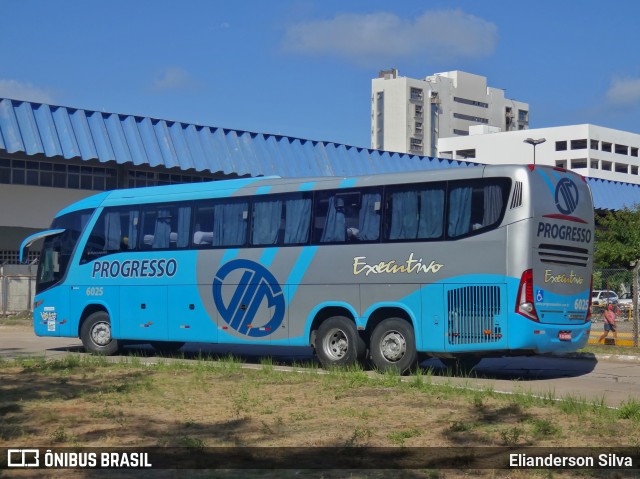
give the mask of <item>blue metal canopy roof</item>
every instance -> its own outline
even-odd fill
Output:
[[[0,152],[63,158],[171,168],[238,175],[263,176],[277,175],[287,177],[349,176],[471,166],[476,163],[374,150],[334,143],[190,124],[153,118],[102,112],[16,100],[0,98]],[[614,210],[640,203],[640,185],[588,178],[596,208]]]
[[[293,177],[334,176],[351,176],[392,172],[468,166],[472,163],[366,149],[341,144],[197,125],[144,117],[101,112],[0,98],[0,151],[76,159],[138,165],[159,166],[217,173],[258,176],[276,175]]]
[[[605,210],[618,210],[626,207],[631,208],[636,204],[640,204],[640,185],[606,180],[588,177],[587,181],[591,189],[595,208]]]

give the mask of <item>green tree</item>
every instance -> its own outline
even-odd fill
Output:
[[[626,207],[615,212],[608,212],[604,215],[597,217],[595,256],[595,268],[630,268],[630,263],[640,258],[640,205],[636,204],[631,208]]]

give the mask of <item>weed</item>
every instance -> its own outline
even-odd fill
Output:
[[[622,403],[618,411],[618,416],[623,419],[630,419],[639,423],[640,419],[640,402],[634,399],[630,398],[630,399]]]
[[[374,434],[372,430],[368,428],[362,428],[356,427],[350,438],[345,442],[345,446],[349,447],[367,445],[368,441]]]
[[[471,431],[472,427],[468,422],[464,421],[455,421],[450,425],[449,430],[453,432],[466,432]]]
[[[508,446],[512,446],[517,444],[521,437],[523,433],[522,429],[516,426],[500,430],[499,433],[503,444]]]
[[[201,449],[206,447],[206,442],[201,439],[188,436],[181,436],[178,441],[178,445],[182,447],[194,448]]]
[[[553,436],[559,434],[560,428],[549,421],[545,419],[531,419],[532,427],[532,431],[533,435],[537,438]]]
[[[406,430],[398,432],[391,433],[387,435],[387,438],[397,445],[401,447],[405,447],[405,441],[413,437],[417,437],[421,435],[421,432],[417,429],[409,429],[411,430]]]
[[[63,426],[59,426],[58,428],[54,430],[51,434],[51,440],[54,442],[59,443],[66,442],[68,438],[68,435]]]

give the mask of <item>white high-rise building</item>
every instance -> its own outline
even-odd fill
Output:
[[[371,148],[376,149],[436,157],[438,138],[465,136],[469,134],[469,127],[475,125],[496,127],[503,131],[521,130],[529,128],[529,104],[505,98],[503,89],[488,87],[486,77],[458,71],[440,73],[421,79],[401,77],[396,69],[386,71],[381,71],[378,78],[372,80]]]
[[[502,132],[486,127],[472,127],[470,136],[441,139],[437,156],[441,158],[454,159],[465,159],[484,164],[527,164],[534,163],[555,166],[572,170],[584,176],[606,180],[636,184],[640,184],[640,134],[607,128],[590,124],[574,125],[534,129],[518,132]]]

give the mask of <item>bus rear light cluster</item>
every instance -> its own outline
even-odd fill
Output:
[[[523,272],[519,286],[516,304],[516,313],[520,314],[534,321],[539,322],[537,312],[534,305],[533,284],[533,273],[532,268]]]

